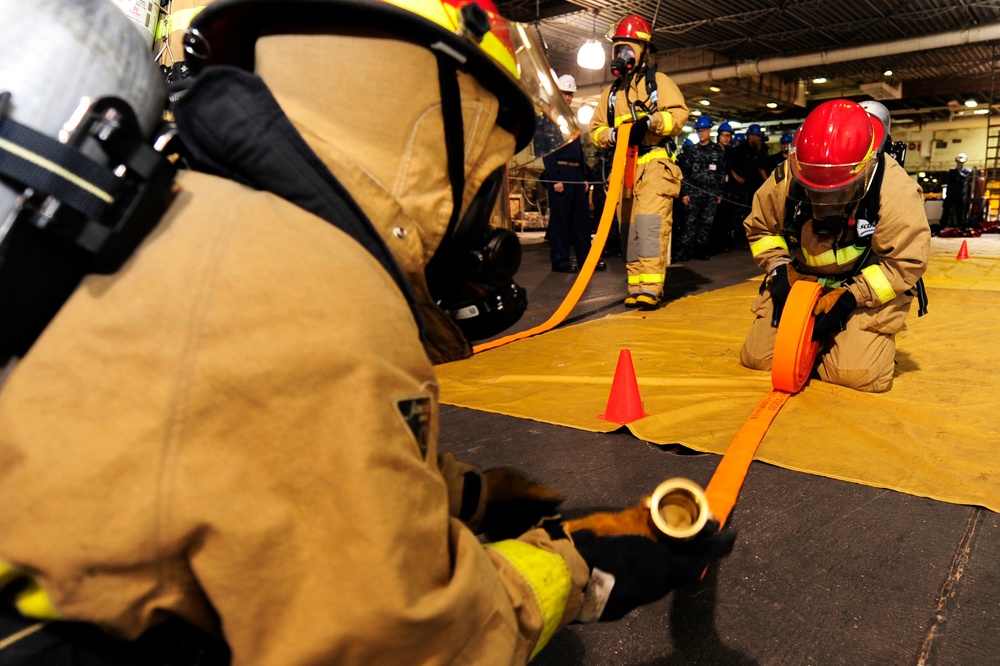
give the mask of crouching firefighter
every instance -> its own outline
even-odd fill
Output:
[[[627,287],[626,306],[654,310],[662,297],[666,266],[669,262],[673,201],[680,193],[682,173],[675,161],[673,138],[681,132],[689,115],[683,96],[671,79],[650,63],[651,29],[645,18],[632,14],[609,27],[608,36],[612,43],[611,73],[616,79],[603,93],[590,124],[591,139],[598,149],[613,147],[617,141],[617,129],[625,122],[635,122],[629,135],[630,150],[618,215],[626,257]]]
[[[792,284],[799,279],[817,280],[826,288],[815,308],[814,339],[822,342],[816,375],[824,381],[867,392],[886,392],[892,387],[896,334],[902,331],[915,295],[922,315],[926,302],[921,278],[928,264],[930,232],[920,188],[883,148],[886,127],[856,103],[841,99],[823,103],[810,113],[796,135],[788,160],[780,165],[754,196],[752,211],[744,223],[755,262],[766,272],[765,282],[751,308],[756,316],[740,353],[740,362],[749,369],[770,370],[777,326]]]
[[[192,74],[170,98],[185,169],[176,174],[156,149],[163,81],[137,29],[110,0],[1,0],[0,40],[19,58],[0,59],[0,81],[9,88],[0,129],[0,220],[4,221],[4,258],[0,273],[6,376],[0,391],[0,628],[20,623],[0,640],[0,658],[33,650],[102,655],[96,663],[294,665],[303,664],[524,663],[569,621],[614,620],[699,577],[706,565],[730,552],[735,534],[717,527],[679,546],[641,535],[568,534],[558,518],[535,527],[559,499],[517,474],[484,473],[437,453],[438,407],[433,362],[469,354],[468,335],[492,334],[513,321],[523,304],[510,277],[517,251],[487,228],[498,170],[532,138],[536,115],[530,91],[557,90],[545,62],[518,62],[516,54],[542,52],[518,26],[505,23],[489,1],[219,0],[196,15],[188,39]],[[384,99],[385,117],[360,118],[344,94],[367,89]],[[193,633],[156,640],[172,621]],[[193,657],[167,653],[194,643]],[[90,629],[83,639],[66,628]]]

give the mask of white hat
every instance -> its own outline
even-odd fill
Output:
[[[557,85],[560,91],[570,93],[574,93],[578,90],[573,75],[566,74],[559,77],[557,81]]]
[[[967,161],[967,155],[964,153],[959,153],[955,158],[957,162],[964,163]]]

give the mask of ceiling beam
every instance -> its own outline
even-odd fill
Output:
[[[717,80],[748,77],[770,72],[777,72],[832,63],[847,62],[870,58],[943,48],[1000,39],[1000,24],[993,24],[962,30],[894,41],[819,52],[746,61],[694,70],[671,73],[671,77],[677,85]]]

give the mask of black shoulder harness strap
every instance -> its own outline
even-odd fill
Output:
[[[645,81],[647,96],[650,102],[649,106],[650,112],[654,112],[657,108],[658,98],[658,93],[656,79],[656,74],[659,66],[655,63],[648,67],[645,73]],[[619,77],[612,83],[608,99],[608,120],[609,126],[614,127],[616,118],[615,107],[616,98],[619,91],[624,85],[624,78]]]
[[[222,176],[262,191],[268,191],[316,215],[351,236],[373,256],[393,279],[407,300],[415,320],[423,333],[423,325],[412,289],[385,243],[365,214],[347,191],[305,142],[283,112],[264,83],[258,76],[234,67],[216,66],[205,70],[180,94],[174,96],[173,110],[179,137],[185,149],[185,157],[196,170]]]

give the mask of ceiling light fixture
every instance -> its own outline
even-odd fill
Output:
[[[777,108],[778,104],[774,102],[767,102],[765,106],[770,109],[774,109]]]
[[[986,108],[982,108],[984,109],[976,109],[973,113],[976,115],[985,115],[990,113],[990,109]]]
[[[581,105],[576,114],[579,125],[588,126],[594,114],[595,110],[594,106],[587,104]]]
[[[721,92],[721,88],[713,85],[713,86],[708,87],[710,91],[716,93]]]
[[[893,71],[890,69],[888,69],[883,72],[884,77],[885,76],[888,77],[893,75]]]
[[[706,99],[703,99],[699,101],[699,104],[706,106],[708,106],[712,103],[710,101]]]
[[[978,102],[974,99],[969,99],[964,102],[966,107],[971,108],[975,108],[978,106]]]
[[[696,108],[691,110],[690,115],[697,116],[703,115],[699,108],[698,110],[697,108]]]
[[[577,62],[580,67],[591,70],[600,70],[604,67],[606,56],[603,46],[595,39],[588,39],[580,49],[577,56]]]
[[[577,56],[577,63],[582,68],[592,70],[601,70],[604,66],[606,60],[606,56],[603,45],[596,38],[596,23],[597,15],[599,10],[594,9],[594,13],[592,38],[587,40],[581,47]]]
[[[823,77],[817,77],[811,81],[815,84],[820,84],[825,83],[827,82],[827,78]]]

